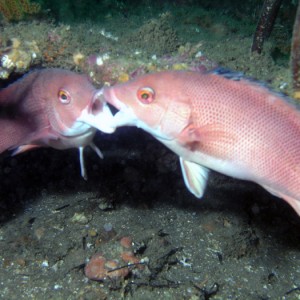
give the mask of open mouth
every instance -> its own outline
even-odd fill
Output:
[[[89,113],[93,114],[92,115],[96,116],[102,112],[103,108],[103,102],[101,100],[102,90],[101,90],[97,92],[96,92],[92,100],[92,102],[90,106],[89,107]]]
[[[81,114],[77,120],[78,122],[82,122],[103,132],[108,133],[113,133],[117,127],[114,124],[114,117],[111,111],[106,102],[101,101],[102,90],[100,90],[95,93],[90,105],[83,110]]]
[[[113,116],[113,120],[110,125],[115,128],[123,126],[135,126],[144,130],[150,133],[156,138],[160,140],[166,141],[170,141],[174,139],[173,137],[170,137],[163,134],[160,126],[157,128],[153,128],[148,125],[140,119],[137,116],[132,108],[121,101],[118,98],[112,89],[108,88],[104,88],[97,93],[98,100],[104,105],[110,105]]]
[[[99,101],[100,101],[102,105],[105,105],[110,108],[112,116],[113,116],[113,120],[111,124],[114,128],[122,126],[132,126],[136,125],[137,121],[138,121],[132,110],[132,109],[122,102],[117,98],[113,91],[108,88],[104,88],[97,93],[96,96],[97,99],[94,99],[94,102]]]

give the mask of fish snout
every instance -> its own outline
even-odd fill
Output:
[[[94,95],[91,103],[88,109],[88,112],[93,115],[96,116],[102,112],[103,110],[103,108],[106,103],[104,100],[103,93],[103,89],[99,89],[101,90],[97,90]]]
[[[101,97],[102,101],[108,103],[114,107],[118,110],[121,110],[127,107],[117,96],[115,92],[117,88],[118,87],[115,86],[111,87],[103,87],[101,91],[102,91],[102,93]],[[122,88],[124,88],[123,86]]]
[[[115,130],[113,115],[110,109],[105,101],[103,100],[102,95],[103,94],[102,89],[96,91],[90,103],[82,113],[78,120],[91,126],[103,132],[108,133],[113,133]]]

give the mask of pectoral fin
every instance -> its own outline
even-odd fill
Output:
[[[22,145],[18,147],[14,150],[13,151],[11,155],[12,156],[14,156],[27,151],[37,148],[42,147],[39,145],[30,144],[26,145]]]
[[[85,166],[84,155],[84,150],[86,146],[80,146],[82,147],[78,147],[79,153],[80,166],[81,172],[81,176],[86,180],[88,179],[86,170]],[[100,149],[92,142],[89,145],[96,153],[102,160],[104,157]]]
[[[233,145],[236,141],[236,137],[231,133],[227,132],[222,124],[217,123],[213,124],[209,124],[199,127],[192,124],[188,126],[183,130],[178,138],[180,143],[189,147],[191,151],[198,150],[209,154],[209,155],[225,159],[227,158],[224,150]]]
[[[207,182],[209,171],[208,169],[198,164],[188,161],[184,160],[181,156],[180,158],[180,163],[184,181],[189,191],[193,194],[198,198],[200,198],[203,196],[204,192]]]

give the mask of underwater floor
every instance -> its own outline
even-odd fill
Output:
[[[204,198],[199,200],[187,191],[181,176],[177,156],[147,134],[136,128],[122,128],[112,135],[98,133],[95,142],[106,156],[102,161],[88,148],[85,153],[89,181],[84,181],[80,176],[78,154],[76,150],[59,151],[51,149],[39,149],[13,157],[3,153],[0,158],[0,299],[191,299],[300,299],[300,220],[294,211],[283,201],[270,195],[255,184],[237,180],[212,172]],[[239,20],[210,11],[176,7],[165,14],[151,13],[147,16],[108,15],[102,24],[57,25],[44,21],[9,24],[0,28],[2,40],[16,38],[20,40],[19,50],[33,51],[33,35],[35,42],[37,59],[27,65],[28,70],[37,67],[60,67],[89,73],[96,84],[101,85],[105,80],[124,81],[135,72],[173,68],[182,69],[192,66],[198,53],[197,67],[211,68],[219,65],[243,72],[269,84],[278,91],[292,92],[288,56],[289,30],[277,25],[261,56],[249,54],[256,21],[241,15]],[[85,272],[90,259],[96,254],[103,260],[99,262],[100,271],[90,271],[97,280],[88,279]],[[98,56],[110,55],[104,67],[99,70],[93,58],[95,52]],[[74,55],[80,53],[85,59],[77,61]]]

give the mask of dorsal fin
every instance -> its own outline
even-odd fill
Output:
[[[236,72],[226,68],[222,67],[218,67],[208,72],[209,73],[219,75],[227,79],[238,81],[245,77],[244,73],[242,72]]]
[[[296,108],[298,110],[300,110],[300,103],[294,99],[281,92],[278,92],[273,89],[267,85],[267,84],[252,77],[247,76],[242,72],[238,72],[222,67],[218,67],[210,71],[208,71],[208,74],[214,74],[220,76],[229,80],[238,81],[242,81],[246,82],[250,85],[252,85],[261,88],[277,97],[279,97],[289,104]]]

